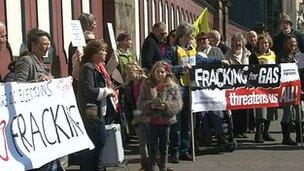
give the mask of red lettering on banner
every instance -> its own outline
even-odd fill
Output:
[[[5,161],[8,161],[9,160],[8,151],[6,137],[5,129],[6,127],[6,121],[4,120],[3,119],[0,123],[0,136],[2,136],[3,142],[4,144],[0,146],[0,148],[3,148],[0,151],[0,158]]]
[[[226,95],[227,110],[232,110],[245,109],[254,108],[271,107],[275,107],[292,104],[300,104],[301,88],[301,84],[299,80],[291,82],[282,83],[280,87],[274,88],[262,88],[252,89],[243,87],[232,90],[226,90],[225,97]]]
[[[296,105],[300,104],[301,90],[301,83],[299,80],[297,81],[290,82],[282,83],[281,82],[280,91],[281,92],[279,98],[280,100],[279,105],[281,106],[289,104],[296,104]]]

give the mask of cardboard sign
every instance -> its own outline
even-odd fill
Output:
[[[107,25],[109,33],[109,37],[110,37],[111,44],[113,51],[116,51],[117,47],[116,42],[114,31],[112,23],[109,23],[108,21]]]
[[[72,43],[73,47],[82,47],[86,46],[86,44],[82,28],[79,20],[71,20],[70,23],[70,31]]]
[[[76,102],[72,86],[72,77],[56,79],[47,82],[31,83],[8,83],[0,85],[0,171],[8,170],[21,171],[40,167],[49,162],[60,157],[79,151],[90,148],[91,149],[95,147],[88,137],[83,124]]]

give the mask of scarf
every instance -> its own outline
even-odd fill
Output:
[[[96,67],[97,71],[101,73],[103,76],[105,80],[107,87],[111,87],[111,88],[113,87],[113,83],[111,78],[103,62],[100,62],[100,63],[96,65]],[[110,97],[112,104],[116,112],[118,112],[120,108],[119,101],[119,90],[117,89],[118,90],[114,90],[116,91],[116,95],[114,97]]]

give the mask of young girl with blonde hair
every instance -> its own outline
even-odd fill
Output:
[[[167,169],[168,141],[169,143],[169,128],[171,123],[175,123],[176,119],[175,115],[180,112],[183,105],[182,100],[181,92],[179,85],[175,82],[175,78],[171,71],[171,67],[168,63],[163,61],[160,61],[155,63],[151,70],[150,75],[142,84],[138,102],[138,107],[143,113],[143,115],[149,117],[148,128],[149,152],[149,170],[152,171],[156,170],[156,157],[158,150],[160,155],[159,164],[159,171],[166,171]]]

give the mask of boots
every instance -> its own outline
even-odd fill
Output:
[[[300,123],[299,122],[295,122],[295,126],[296,136],[296,141],[297,143],[301,143],[301,138],[300,127]],[[302,133],[302,137],[304,138],[303,136],[303,132]],[[303,122],[302,124],[302,129],[303,127]],[[304,139],[302,140],[304,141]],[[303,131],[303,128],[302,130]]]
[[[264,123],[264,129],[262,135],[264,141],[275,141],[275,140],[270,134],[268,131],[269,131],[270,121],[265,120]]]
[[[297,143],[293,141],[290,137],[290,133],[292,128],[291,127],[291,123],[285,123],[281,122],[282,129],[283,139],[282,144],[287,145],[297,145]]]
[[[148,160],[149,162],[148,158],[145,158],[141,159],[141,169],[140,167],[139,171],[149,171],[149,165]]]
[[[221,134],[217,136],[218,142],[217,140],[217,145],[229,144],[227,143],[229,143],[226,138],[224,134]]]
[[[264,143],[262,136],[262,133],[261,132],[263,120],[261,119],[257,120],[256,121],[256,132],[254,138],[255,142],[258,143]]]
[[[167,171],[168,169],[171,170],[173,169],[167,167],[168,161],[168,156],[166,155],[160,155],[159,164],[158,163],[159,169],[159,171]]]

